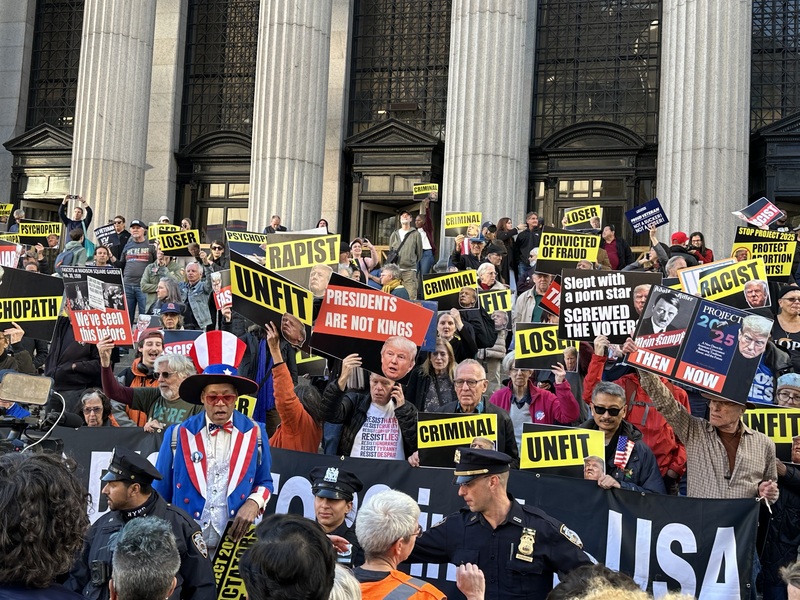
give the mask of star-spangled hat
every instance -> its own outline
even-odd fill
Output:
[[[244,354],[246,347],[245,343],[230,332],[214,330],[202,334],[196,339],[189,355],[200,374],[191,376],[182,382],[179,389],[180,398],[191,403],[200,404],[200,394],[206,386],[217,383],[225,383],[233,385],[236,389],[238,395],[251,395],[257,392],[259,384],[247,378],[238,376],[238,366]]]

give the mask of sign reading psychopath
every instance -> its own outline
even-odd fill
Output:
[[[116,346],[128,346],[134,343],[122,278],[122,270],[117,268],[72,266],[62,268],[66,300],[75,339],[82,343],[96,343],[104,338],[111,338]]]
[[[731,213],[757,227],[763,227],[768,226],[781,218],[784,212],[766,198],[762,197],[749,205],[743,209]]]
[[[268,241],[266,234],[242,231],[230,231],[226,230],[226,236],[227,246],[229,251],[234,251],[262,265],[265,263],[265,248]]]
[[[731,255],[737,260],[741,260],[761,258],[765,266],[768,279],[783,280],[791,274],[791,267],[797,244],[794,232],[783,232],[745,227],[738,227]]]
[[[12,269],[0,269],[0,331],[13,327],[12,322],[18,323],[25,332],[26,337],[47,341],[52,339],[64,292],[64,284],[62,279],[14,268]]]
[[[555,363],[564,363],[563,353],[566,348],[573,347],[577,349],[578,343],[573,341],[563,340],[558,337],[558,326],[553,324],[533,323],[517,323],[514,332],[515,339],[514,366],[518,368],[541,370],[550,370]]]
[[[635,291],[639,286],[645,286],[648,292],[651,285],[660,283],[661,278],[659,273],[618,272],[577,270],[566,270],[562,271],[562,283],[558,335],[562,339],[592,342],[599,335],[606,335],[611,343],[621,344],[633,334],[639,316],[636,310],[634,299]]]
[[[701,275],[699,282],[699,290],[701,297],[741,309],[756,308],[762,308],[771,306],[771,300],[765,267],[761,259],[738,262],[724,267],[707,274]]]
[[[776,455],[780,460],[791,462],[791,449],[794,436],[800,435],[800,409],[790,408],[768,404],[755,403],[755,408],[748,409],[741,417],[745,425],[764,434],[774,442],[776,447]]]
[[[12,233],[10,234],[0,234],[0,240],[15,244],[20,244],[20,237],[18,233]]]
[[[486,413],[476,414],[454,413],[429,413],[422,412],[418,413],[417,436],[420,465],[427,467],[439,467],[452,468],[454,461],[455,450],[459,448],[468,448],[476,437],[486,438],[497,445],[497,415]]]
[[[428,183],[422,184],[416,184],[412,186],[413,196],[415,201],[423,201],[427,199],[434,201],[438,200],[439,185],[435,183]]]
[[[342,359],[351,354],[361,355],[363,368],[394,381],[406,380],[413,367],[417,349],[423,342],[430,323],[436,314],[417,304],[369,287],[353,280],[334,273],[325,291],[322,304],[314,325],[311,343],[313,348],[327,355]]]
[[[470,227],[475,236],[480,235],[480,227],[482,223],[482,212],[447,212],[445,216],[445,235],[448,237],[456,237],[459,235],[467,235]]]
[[[544,227],[539,247],[539,254],[536,264],[536,271],[551,274],[560,274],[562,269],[575,268],[580,260],[587,260],[592,263],[596,263],[600,240],[599,235],[571,233],[549,227]]]
[[[62,223],[46,222],[42,222],[26,220],[19,222],[19,231],[18,231],[20,243],[32,246],[40,244],[48,248],[47,237],[51,235],[61,236],[62,227]]]
[[[313,314],[313,296],[309,291],[281,276],[257,264],[234,251],[231,251],[231,287],[233,294],[233,309],[252,321],[258,323],[272,322],[290,344],[297,348],[309,349],[309,343]]]
[[[191,256],[189,249],[190,244],[199,244],[200,240],[199,230],[180,230],[173,232],[161,232],[158,236],[158,240],[159,248],[165,256]]]
[[[659,286],[653,286],[643,316],[638,325],[635,338],[639,351],[627,355],[627,363],[736,402],[745,402],[772,328],[772,320],[758,315]]]
[[[601,205],[592,205],[590,206],[585,206],[569,208],[565,210],[562,223],[566,231],[579,231],[600,230],[602,226],[602,218],[603,210]]]
[[[625,212],[625,216],[631,225],[635,234],[642,234],[647,232],[652,225],[658,227],[669,222],[667,217],[657,197],[642,205]]]
[[[452,273],[446,273],[440,274],[434,273],[423,275],[422,290],[424,299],[437,302],[440,311],[456,308],[472,308],[472,306],[463,306],[459,301],[459,297],[463,288],[477,289],[477,276],[475,270],[466,270]]]
[[[520,451],[520,469],[548,469],[550,473],[568,476],[583,477],[584,459],[590,456],[605,457],[605,440],[603,431],[534,423],[524,423]]]
[[[313,291],[311,284],[312,269],[317,265],[326,265],[335,268],[339,261],[340,245],[340,235],[311,236],[307,234],[295,233],[281,233],[279,234],[267,234],[268,242],[265,248],[265,261],[264,266],[274,272],[279,273],[288,280]]]

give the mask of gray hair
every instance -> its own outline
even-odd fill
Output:
[[[168,596],[180,566],[180,557],[172,527],[163,519],[156,517],[142,517],[130,520],[112,540],[113,553],[112,566],[114,587],[120,600],[162,600]]]
[[[385,341],[380,353],[382,355],[387,345],[398,347],[403,350],[409,353],[412,362],[415,360],[418,348],[413,342],[408,339],[401,336],[391,336]]]
[[[578,356],[578,351],[576,347],[572,346],[568,346],[564,349],[563,354],[566,355],[571,355]]]
[[[158,371],[162,365],[166,364],[167,368],[180,379],[184,379],[192,375],[198,374],[191,359],[181,354],[169,353],[165,353],[156,358],[154,362],[154,370]]]
[[[163,277],[158,281],[164,285],[167,291],[167,295],[164,302],[180,303],[182,299],[181,291],[178,282],[171,277]]]
[[[15,219],[21,219],[25,217],[25,211],[23,208],[19,208],[14,211],[13,215]]]
[[[366,502],[359,510],[356,521],[356,534],[359,542],[368,558],[375,558],[383,556],[397,540],[408,538],[416,532],[420,510],[416,502],[409,496],[402,492],[394,490],[386,490],[373,495]]]
[[[221,272],[215,271],[210,274],[210,278],[212,282],[221,282],[222,280],[222,276]]]
[[[767,283],[762,280],[752,280],[745,282],[744,287],[745,292],[748,288],[756,286],[760,287],[765,295],[769,294],[768,293]]]
[[[388,263],[382,266],[381,271],[391,274],[392,279],[401,279],[401,273],[400,268],[396,265],[392,263]]]
[[[359,581],[351,574],[349,569],[339,564],[335,565],[334,582],[328,600],[362,600],[362,594]]]
[[[595,398],[600,394],[604,394],[617,397],[625,403],[625,391],[620,385],[606,381],[602,381],[596,384],[592,392],[592,403],[594,403]]]
[[[772,329],[772,321],[764,317],[757,315],[751,315],[742,319],[741,327],[741,331],[747,330],[752,333],[763,336],[770,336]]]
[[[491,263],[486,262],[480,264],[477,269],[477,277],[479,278],[487,271],[488,271],[490,267],[492,270],[495,270],[494,265]]]
[[[680,256],[674,256],[670,258],[666,264],[665,268],[666,272],[675,267],[678,262],[683,261],[684,267],[680,268],[686,268],[686,262],[684,257]]]
[[[461,368],[465,366],[473,365],[479,368],[481,373],[482,373],[481,378],[484,379],[486,378],[486,373],[485,369],[482,364],[478,361],[474,359],[465,359],[456,365],[455,371],[456,375]]]
[[[786,584],[800,589],[800,560],[780,568],[779,572],[781,577]]]

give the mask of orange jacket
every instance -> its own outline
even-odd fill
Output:
[[[403,593],[401,597],[408,600],[441,600],[446,598],[444,594],[432,585],[399,571],[391,570],[383,580],[376,582],[369,582],[361,583],[362,600],[383,600],[389,597],[397,588],[406,588],[402,591],[411,592],[407,595]]]
[[[307,411],[294,392],[294,385],[289,370],[285,363],[281,363],[273,368],[273,386],[276,408],[281,419],[281,423],[269,441],[271,447],[314,453],[318,452],[322,434],[322,427]]]

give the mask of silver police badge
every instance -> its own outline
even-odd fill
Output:
[[[198,551],[202,554],[204,558],[208,558],[207,546],[201,532],[195,532],[192,536],[192,541]]]
[[[326,472],[324,477],[324,481],[331,483],[337,483],[338,481],[339,469],[334,467],[329,467]]]

